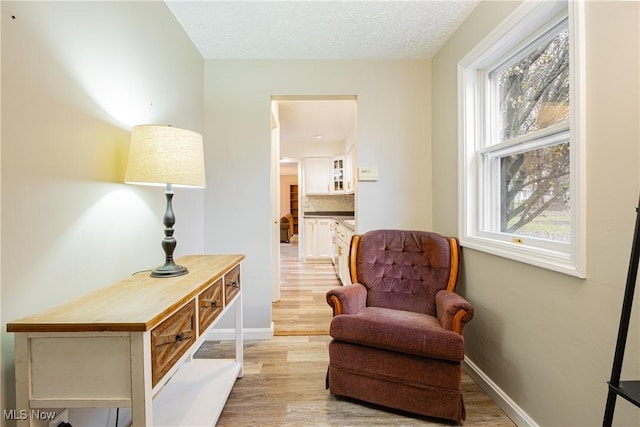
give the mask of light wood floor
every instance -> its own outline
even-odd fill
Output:
[[[326,302],[325,296],[327,291],[341,285],[337,277],[335,267],[331,262],[317,263],[303,263],[297,256],[298,249],[297,244],[289,244],[281,243],[281,300],[273,304],[272,316],[274,323],[274,334],[278,336],[283,335],[328,335],[332,312],[331,308]]]
[[[328,361],[328,327],[331,317],[331,311],[325,300],[326,290],[338,285],[332,264],[308,264],[300,262],[295,256],[297,249],[294,245],[282,244],[282,281],[281,300],[273,305],[273,313],[276,335],[273,339],[261,341],[245,341],[244,376],[236,382],[218,422],[218,426],[422,426],[452,425],[441,420],[412,415],[333,396],[325,388],[325,378]],[[463,374],[463,390],[467,415],[464,426],[515,426],[512,422],[478,386],[467,375]],[[196,357],[223,357],[233,353],[233,342],[205,342]]]

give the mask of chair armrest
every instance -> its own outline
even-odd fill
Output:
[[[437,317],[443,328],[456,332],[462,335],[465,324],[472,319],[474,312],[473,306],[469,303],[461,296],[451,291],[445,290],[441,290],[435,296]]]
[[[364,285],[357,283],[344,286],[328,291],[326,295],[327,303],[332,307],[334,316],[341,314],[355,314],[365,308],[366,304],[366,298],[367,292]]]

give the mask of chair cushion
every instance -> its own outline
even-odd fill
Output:
[[[422,356],[457,361],[461,361],[464,357],[464,338],[459,334],[443,329],[437,318],[426,314],[376,307],[367,307],[357,314],[344,314],[336,316],[331,320],[330,335],[337,340],[372,347]]]

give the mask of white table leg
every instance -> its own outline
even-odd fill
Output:
[[[242,378],[243,374],[243,310],[242,295],[242,291],[240,291],[237,297],[234,308],[236,317],[235,321],[236,331],[235,337],[236,343],[236,361],[240,363],[240,370],[238,374],[238,378]]]
[[[152,390],[151,373],[151,360],[150,337],[149,332],[131,332],[131,366],[132,392],[131,396],[132,424],[133,427],[149,427],[153,426]]]
[[[16,391],[16,415],[18,427],[28,427],[26,426],[36,427],[36,420],[31,417],[31,409],[30,404],[31,388],[30,389],[31,380],[29,338],[27,333],[16,333],[14,338],[15,342],[15,369]]]

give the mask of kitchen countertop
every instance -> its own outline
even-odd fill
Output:
[[[336,218],[336,220],[347,228],[354,232],[355,232],[355,219],[346,219]]]
[[[353,211],[305,211],[303,214],[304,217],[330,217],[341,218],[345,217],[349,218],[354,218],[355,212]]]
[[[355,232],[355,217],[353,211],[307,211],[302,215],[306,218],[330,218],[334,219],[344,226],[350,230]]]

